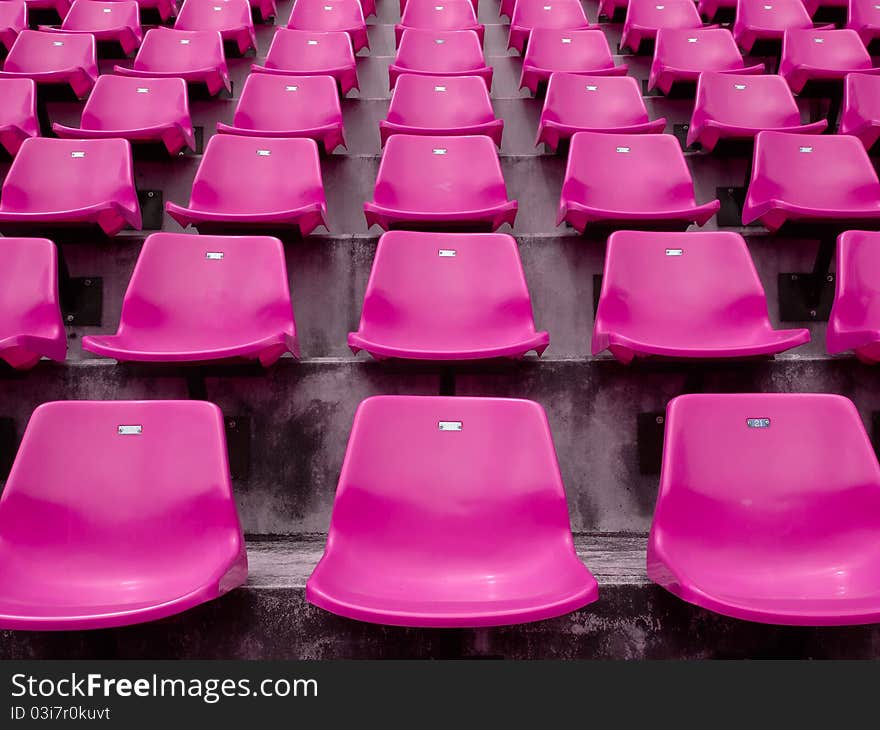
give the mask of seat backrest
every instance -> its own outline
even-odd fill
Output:
[[[349,63],[354,64],[354,53],[350,35],[343,31],[308,31],[283,28],[278,28],[275,33],[264,63],[267,68],[301,70],[328,68],[336,68]]]
[[[849,29],[815,30],[793,29],[784,31],[781,64],[797,66],[801,65],[859,70],[871,68],[873,64],[870,56],[856,31]]]
[[[451,26],[446,25],[455,22],[463,26],[477,24],[477,18],[471,0],[410,0],[406,5],[401,18],[401,25],[409,27],[420,27],[425,28]]]
[[[49,239],[33,238],[8,238],[3,238],[0,248],[0,315],[0,339],[14,333],[23,332],[44,331],[47,320],[56,320],[58,333],[63,329],[58,299],[57,252],[54,244]]]
[[[438,126],[443,119],[454,120],[459,124],[464,120],[482,120],[493,118],[494,114],[488,91],[484,82],[479,76],[430,76],[415,74],[401,74],[393,90],[387,120],[394,123],[414,124],[429,128]],[[470,6],[469,0],[463,1]]]
[[[871,26],[875,27],[880,25],[880,9],[876,0],[849,0],[848,5],[848,22],[854,26]]]
[[[20,30],[27,27],[27,10],[25,0],[6,0],[0,3],[0,29],[9,28]]]
[[[77,67],[96,69],[97,57],[94,36],[87,34],[59,33],[22,30],[17,37],[3,67],[5,71],[20,73],[62,71]]]
[[[748,27],[783,30],[789,28],[813,28],[812,18],[801,0],[738,0],[734,30],[734,34]]]
[[[395,63],[408,68],[421,69],[441,68],[446,66],[466,69],[482,67],[485,63],[483,53],[477,33],[472,30],[451,31],[445,30],[431,30],[416,28],[407,28],[402,35]]]
[[[743,67],[743,60],[730,31],[721,28],[683,29],[661,28],[656,35],[655,59],[667,66],[681,69],[702,71],[735,69]]]
[[[3,110],[0,115],[6,119],[14,119],[19,120],[29,116],[36,119],[37,110],[36,105],[36,84],[31,78],[0,78],[0,96],[3,100]]]
[[[210,68],[220,63],[224,63],[223,42],[219,31],[214,30],[196,31],[187,31],[161,27],[148,30],[133,65],[135,69],[165,72],[186,69]]]
[[[648,27],[688,27],[694,28],[702,26],[702,20],[695,4],[692,0],[629,0],[626,21],[628,25],[633,23]]]
[[[844,85],[845,107],[857,109],[860,117],[864,119],[880,121],[880,76],[856,73],[851,73],[846,76]]]
[[[98,0],[74,0],[61,25],[62,30],[95,31],[121,27],[140,28],[138,3],[134,0],[109,0],[105,2]]]
[[[875,330],[880,322],[880,238],[880,233],[872,231],[853,231],[845,231],[838,239],[837,244],[836,296],[832,318],[837,320],[837,329],[842,330],[862,327]]]
[[[298,76],[294,78],[281,75],[253,73],[247,77],[233,119],[234,125],[249,128],[257,127],[256,120],[270,129],[291,129],[298,119],[306,118],[312,121],[323,118],[329,123],[340,119],[342,113],[335,79],[330,76]]]
[[[248,0],[184,0],[174,25],[175,29],[204,31],[219,30],[241,27],[253,28],[252,16]]]
[[[582,70],[599,70],[614,67],[614,61],[605,34],[600,30],[572,30],[537,28],[531,31],[524,59],[525,63],[541,68],[576,72]]]
[[[773,126],[796,126],[800,124],[800,112],[789,86],[782,77],[775,75],[748,75],[705,72],[700,75],[697,86],[695,109],[695,116],[699,114],[720,120],[727,124],[740,124],[745,127],[754,127],[757,120],[773,120]]]
[[[295,0],[287,26],[291,28],[328,27],[325,17],[332,15],[341,20],[352,22],[363,23],[363,11],[359,0]]]
[[[178,78],[164,78],[148,79],[105,74],[100,76],[83,110],[81,124],[83,128],[97,130],[124,130],[164,123],[189,116],[189,109],[186,82]]]
[[[551,75],[546,94],[546,100],[543,114],[545,119],[576,118],[582,122],[587,119],[595,118],[600,127],[608,118],[614,118],[617,124],[640,124],[648,121],[648,115],[638,83],[633,77],[593,76],[556,72]]]
[[[529,28],[541,27],[560,28],[581,28],[590,26],[580,0],[518,0],[515,5],[510,25]]]

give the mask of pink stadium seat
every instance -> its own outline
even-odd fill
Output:
[[[251,48],[256,49],[256,39],[249,0],[184,0],[174,25],[174,29],[182,31],[212,31],[219,32],[223,40],[236,43],[239,54],[244,54]]]
[[[424,29],[435,31],[440,30],[471,30],[477,33],[482,44],[484,36],[484,26],[478,22],[474,6],[470,0],[411,0],[407,4],[400,21],[395,27],[396,42],[399,46],[403,31],[409,28]]]
[[[857,33],[850,29],[833,30],[794,30],[786,31],[784,36],[780,61],[779,72],[786,80],[795,93],[801,92],[808,81],[842,81],[847,74],[854,71],[860,71],[864,73],[880,73],[880,68],[873,67],[871,58]]]
[[[734,232],[659,233],[655,232],[616,231],[608,239],[604,273],[592,340],[592,352],[595,356],[607,349],[621,362],[628,364],[637,357],[695,358],[699,359],[740,358],[776,354],[810,341],[808,329],[775,330],[769,319],[765,293],[744,239]]]
[[[287,27],[291,29],[310,31],[339,31],[348,33],[351,38],[354,52],[370,47],[364,15],[359,0],[295,0]]]
[[[696,83],[701,73],[706,71],[727,72],[742,74],[760,74],[764,72],[764,64],[746,66],[729,30],[718,28],[701,29],[663,29],[658,32],[649,79],[649,90],[658,88],[667,95],[675,83]]]
[[[568,30],[536,29],[531,34],[523,60],[520,88],[527,88],[533,93],[537,93],[540,85],[549,81],[551,74],[558,72],[565,72],[598,76],[624,76],[628,70],[626,64],[616,66],[605,35],[601,30]]]
[[[721,9],[728,10],[735,10],[737,7],[737,0],[698,0],[698,9],[701,15],[712,21]],[[815,14],[819,6],[819,0],[801,0],[810,17]],[[826,5],[832,4],[823,0],[823,4]]]
[[[687,145],[698,143],[708,151],[712,151],[720,139],[739,140],[752,140],[759,131],[772,130],[803,134],[820,134],[828,127],[826,119],[802,125],[800,112],[790,89],[779,75],[743,75],[708,72],[699,75],[694,112],[688,130]]]
[[[24,0],[3,0],[0,4],[0,43],[7,51],[11,49],[14,42],[20,32],[28,27],[27,14],[27,7]]]
[[[85,98],[91,90],[98,76],[95,38],[89,34],[68,34],[23,30],[18,35],[5,61],[0,78],[31,78],[39,85],[68,85],[78,98]]]
[[[647,552],[648,577],[685,601],[726,616],[765,623],[808,626],[874,623],[880,621],[880,554],[876,537],[880,534],[880,468],[858,412],[850,400],[838,395],[802,393],[683,395],[671,401],[667,409],[660,487]]]
[[[118,137],[126,139],[133,143],[162,142],[170,155],[176,155],[185,147],[195,150],[194,132],[188,104],[186,82],[178,78],[140,79],[105,74],[100,76],[83,110],[80,128],[55,123],[52,130],[61,138],[97,139]]]
[[[578,30],[599,28],[589,23],[580,0],[521,0],[515,3],[509,32],[508,49],[512,48],[522,53],[528,41],[530,32],[535,29]]]
[[[497,146],[501,145],[503,121],[496,118],[485,83],[479,76],[426,76],[414,74],[401,74],[393,90],[387,118],[379,123],[381,139],[383,146],[390,135],[398,133],[429,135],[485,135],[491,137]]]
[[[218,597],[244,583],[247,577],[246,551],[230,482],[223,417],[216,405],[201,401],[71,401],[43,403],[31,416],[0,503],[0,573],[8,577],[0,590],[0,628],[7,630],[83,630],[126,625],[164,618]]]
[[[0,98],[4,99],[0,107],[0,144],[10,156],[15,156],[25,139],[39,136],[40,132],[37,114],[37,102],[36,85],[31,78],[0,78]]]
[[[757,41],[768,41],[781,42],[785,31],[791,29],[813,29],[813,20],[801,0],[739,0],[733,30],[734,38],[746,54],[751,51]]]
[[[549,344],[548,332],[536,331],[530,298],[515,239],[507,234],[444,233],[392,231],[380,238],[366,292],[358,331],[349,334],[348,343],[354,353],[365,350],[377,359],[394,358],[447,361],[505,357],[518,359],[533,349],[540,356]]]
[[[326,226],[326,206],[317,145],[313,139],[249,137],[233,135],[215,135],[209,140],[193,183],[190,205],[185,207],[168,202],[165,210],[182,226],[192,225],[201,230],[245,228],[249,230],[297,228],[304,237],[320,225]]]
[[[880,183],[865,149],[856,138],[845,135],[821,135],[806,138],[801,135],[767,131],[757,134],[754,156],[754,165],[742,216],[744,225],[759,221],[772,232],[788,221],[795,220],[808,223],[870,221],[880,221]]]
[[[67,341],[59,304],[57,254],[54,244],[47,239],[33,238],[3,238],[0,244],[0,358],[14,368],[22,370],[32,368],[43,356],[62,362],[66,357]]]
[[[563,615],[598,599],[597,582],[575,554],[564,489],[546,414],[536,402],[516,399],[395,396],[377,396],[363,401],[356,413],[338,485],[324,555],[306,585],[306,599],[315,605],[348,618],[384,624],[426,627],[476,627],[521,623]]]
[[[127,224],[138,230],[143,226],[134,182],[130,144],[124,139],[90,140],[66,140],[46,138],[32,138],[24,141],[7,174],[0,197],[0,231],[50,226],[98,225],[108,237],[118,234]]]
[[[866,48],[874,41],[880,38],[880,3],[875,0],[849,0],[846,27],[855,30],[859,35]]]
[[[702,226],[721,208],[718,199],[702,205],[696,204],[692,177],[677,139],[673,135],[657,134],[621,134],[578,132],[572,138],[556,224],[567,222],[582,234],[589,224],[608,226],[683,228],[692,223]]]
[[[408,5],[407,0],[399,0],[399,10],[402,19]],[[471,2],[475,16],[478,14],[478,9],[479,0],[468,0]]]
[[[473,31],[435,31],[419,29],[409,29],[403,32],[395,60],[389,67],[389,75],[390,85],[393,90],[399,74],[410,73],[435,76],[477,75],[483,78],[487,88],[491,88],[493,69],[486,62],[478,35]]]
[[[62,19],[65,17],[72,3],[72,0],[25,0],[29,11],[54,11]]]
[[[154,233],[146,239],[124,297],[118,331],[113,335],[85,336],[81,342],[85,350],[122,361],[173,362],[194,362],[231,359],[253,359],[268,367],[286,352],[299,353],[283,247],[279,239],[262,236],[199,236],[169,233]]]
[[[655,40],[658,30],[663,28],[686,29],[699,28],[703,26],[702,20],[693,0],[629,0],[620,45],[621,49],[630,48],[634,53],[638,53],[642,42]]]
[[[851,73],[845,77],[842,111],[838,133],[852,135],[860,139],[866,150],[871,150],[880,137],[880,77],[856,73]]]
[[[186,31],[163,28],[153,28],[145,34],[144,40],[131,68],[115,65],[115,74],[145,78],[159,78],[176,77],[183,78],[187,83],[204,85],[212,96],[224,90],[232,91],[220,33],[216,31]]]
[[[576,132],[585,131],[633,134],[662,133],[666,125],[666,118],[650,121],[638,83],[633,77],[588,76],[566,73],[555,73],[551,75],[539,123],[536,144],[546,143],[553,151],[559,146],[560,141],[567,140]]]
[[[837,240],[836,293],[826,333],[828,353],[835,354],[852,350],[860,361],[871,364],[880,362],[880,232],[854,231],[845,231]]]
[[[354,89],[359,89],[355,57],[350,36],[343,32],[318,32],[294,30],[280,28],[275,33],[263,65],[256,64],[252,65],[252,72],[304,76],[327,75],[335,78],[343,95]]]
[[[325,152],[330,153],[339,146],[345,147],[343,120],[336,80],[330,76],[287,76],[255,73],[247,76],[233,119],[233,125],[217,122],[217,132],[254,137],[301,137],[310,138],[321,144]]]
[[[506,222],[512,226],[516,216],[517,202],[508,198],[497,152],[491,139],[486,136],[421,136],[394,134],[387,141],[378,172],[373,201],[364,203],[365,218],[369,227],[375,224],[386,230],[393,228],[487,229],[495,230]]]
[[[143,39],[143,32],[140,24],[138,3],[134,0],[74,0],[61,25],[60,31],[48,26],[41,26],[40,30],[52,32],[73,33],[87,33],[93,35],[97,42],[109,42],[118,43],[124,54],[128,55],[138,49]]]

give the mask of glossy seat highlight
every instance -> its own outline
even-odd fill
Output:
[[[0,591],[0,628],[7,630],[83,630],[127,625],[163,618],[218,597],[244,583],[247,577],[246,551],[231,488],[223,417],[216,405],[200,401],[69,401],[45,403],[33,411],[0,502],[0,572],[7,577]]]
[[[589,23],[580,0],[520,0],[515,3],[509,32],[508,47],[522,53],[533,30],[539,29],[575,30],[597,28]]]
[[[440,30],[471,30],[477,33],[481,43],[484,37],[484,26],[478,22],[474,5],[470,0],[410,0],[402,14],[400,23],[395,25],[395,38],[398,45],[404,31],[410,28],[422,29],[435,31]]]
[[[364,48],[369,49],[369,39],[360,0],[295,0],[287,27],[291,29],[310,31],[337,31],[349,33],[355,53]]]
[[[343,95],[354,89],[359,89],[355,57],[350,36],[342,31],[325,32],[293,30],[281,28],[276,31],[263,65],[252,64],[252,72],[286,75],[308,76],[327,75],[335,78]]]
[[[0,78],[0,96],[3,100],[0,110],[0,144],[10,156],[15,156],[24,140],[38,136],[40,132],[37,114],[36,82],[28,78]]]
[[[856,32],[850,29],[837,30],[788,30],[784,36],[779,71],[795,93],[801,92],[808,81],[842,81],[849,72],[859,71],[865,73],[880,73],[880,68],[873,67],[871,58]]]
[[[184,0],[174,25],[174,29],[182,31],[215,31],[220,33],[223,41],[234,42],[240,55],[252,48],[256,49],[256,39],[249,0]]]
[[[551,76],[539,123],[536,145],[543,142],[556,151],[560,141],[569,139],[573,134],[582,131],[634,134],[651,133],[662,133],[666,124],[665,118],[650,121],[638,83],[633,77],[597,77],[555,72]]]
[[[139,47],[143,39],[143,34],[139,17],[139,7],[136,0],[74,0],[58,31],[51,27],[41,26],[42,31],[69,33],[87,33],[93,35],[97,42],[109,42],[118,43],[125,55],[132,53]]]
[[[46,138],[32,138],[24,141],[6,176],[0,196],[0,231],[53,226],[98,225],[108,237],[119,233],[127,224],[138,230],[142,225],[132,168],[131,150],[128,141],[120,139],[98,140],[66,140]]]
[[[827,351],[830,355],[852,350],[860,361],[871,364],[880,362],[880,232],[850,230],[838,236],[836,252],[836,292],[826,332]]]
[[[813,29],[813,20],[801,0],[738,0],[736,17],[733,27],[733,34],[739,46],[747,53],[751,51],[757,41],[766,41],[781,42],[785,31],[791,29]]]
[[[373,201],[363,203],[367,226],[377,225],[386,230],[394,228],[435,228],[465,230],[495,230],[506,222],[512,226],[516,216],[517,202],[508,198],[497,152],[491,138],[484,136],[421,136],[394,134],[387,141],[378,172]]]
[[[407,29],[402,36],[396,57],[389,67],[389,82],[392,90],[400,74],[408,73],[437,76],[477,75],[483,79],[487,87],[491,89],[493,70],[486,62],[478,35],[473,31],[437,31],[418,29]]]
[[[146,239],[124,297],[117,334],[87,336],[81,341],[85,350],[121,361],[166,362],[196,362],[237,358],[258,360],[267,368],[286,352],[299,354],[283,248],[279,239],[262,236],[201,236],[157,232]]]
[[[789,87],[779,75],[742,75],[707,72],[700,75],[697,87],[696,100],[693,115],[688,129],[687,144],[699,143],[706,151],[712,151],[720,139],[739,140],[752,140],[759,131],[772,130],[803,134],[820,134],[828,127],[826,119],[802,125],[800,111]]]
[[[383,234],[379,242],[366,292],[358,331],[349,334],[348,343],[354,353],[365,350],[378,359],[393,358],[448,361],[505,357],[518,359],[531,350],[541,355],[549,343],[548,333],[536,331],[530,298],[515,239],[505,234],[405,232],[395,231]]]
[[[533,401],[490,398],[382,396],[365,399],[357,410],[340,476],[324,555],[306,584],[306,598],[312,604],[348,618],[382,624],[427,627],[471,627],[513,624],[558,616],[580,608],[598,599],[598,584],[574,551],[565,494],[547,419],[542,407]]]
[[[673,399],[668,406],[659,493],[648,545],[647,568],[649,578],[687,602],[733,618],[773,624],[816,626],[880,622],[880,555],[875,537],[880,533],[880,468],[858,412],[851,401],[839,395],[796,393],[686,395]]]
[[[317,146],[313,139],[248,137],[233,135],[214,135],[209,141],[194,179],[189,207],[180,206],[172,202],[166,203],[166,212],[183,227],[191,225],[202,231],[246,229],[251,230],[267,229],[272,230],[294,227],[305,237],[320,225],[326,226],[326,206]]]
[[[28,27],[27,12],[27,7],[24,0],[5,0],[0,3],[0,43],[8,52],[12,47],[13,43],[20,32]]]
[[[500,148],[504,121],[496,118],[485,83],[479,76],[428,76],[413,74],[401,74],[393,90],[387,118],[379,122],[380,133],[383,146],[391,134],[442,135],[485,135],[491,137]]]
[[[537,93],[540,85],[549,81],[551,74],[558,72],[566,72],[596,76],[624,76],[628,69],[626,65],[615,65],[605,34],[600,30],[556,30],[538,28],[530,34],[529,42],[523,59],[520,88],[527,88],[533,93]]]
[[[339,146],[345,146],[343,120],[336,81],[332,76],[286,76],[256,73],[247,76],[233,119],[233,125],[217,122],[217,132],[255,137],[302,137],[315,139],[328,154]]]
[[[739,358],[776,354],[810,341],[808,329],[775,330],[769,320],[766,296],[744,239],[740,235],[729,232],[699,232],[675,233],[616,231],[608,239],[604,273],[592,340],[592,352],[595,356],[607,349],[620,361],[627,364],[637,357],[693,358],[698,359]]]
[[[849,0],[846,27],[855,30],[858,34],[866,48],[880,37],[880,4],[875,0]]]
[[[773,232],[790,220],[811,223],[851,224],[859,221],[880,220],[880,182],[865,149],[856,138],[845,135],[819,135],[807,138],[800,135],[777,132],[760,132],[756,138],[753,170],[743,210],[743,225],[758,221]]]
[[[871,150],[880,136],[880,77],[863,74],[853,73],[847,75],[844,82],[844,91],[841,117],[838,133],[852,135],[860,139],[866,150]]]
[[[162,142],[170,155],[176,155],[185,147],[195,150],[194,132],[188,104],[186,82],[178,78],[140,79],[105,74],[100,76],[83,110],[80,128],[70,127],[57,123],[53,124],[53,130],[59,137],[81,139],[124,138],[133,143]]]
[[[19,33],[4,63],[0,78],[30,78],[40,85],[68,85],[78,98],[85,98],[93,87],[98,75],[95,39],[91,34],[72,34],[24,30]]]
[[[637,54],[643,41],[653,41],[661,28],[691,29],[703,27],[703,22],[693,0],[629,0],[620,43],[621,49],[628,48]]]
[[[588,225],[647,228],[663,227],[684,228],[693,223],[703,226],[717,211],[721,204],[717,199],[699,206],[695,201],[693,181],[679,143],[674,136],[662,134],[612,134],[578,132],[572,138],[556,224],[567,222],[582,234]]]

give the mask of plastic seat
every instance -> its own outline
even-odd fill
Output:
[[[215,135],[209,140],[193,183],[190,204],[187,208],[168,201],[166,211],[182,226],[192,225],[201,230],[247,228],[276,230],[293,226],[305,237],[320,225],[326,226],[326,203],[321,175],[317,144],[312,139],[247,137],[234,135]]]
[[[880,73],[880,68],[872,67],[872,60],[856,32],[850,29],[833,30],[787,30],[784,36],[779,71],[795,93],[801,92],[808,81],[842,81],[847,74],[854,71],[873,73]]]
[[[323,32],[294,30],[279,28],[275,33],[263,65],[252,64],[252,72],[304,76],[327,75],[335,78],[343,95],[352,89],[359,89],[355,57],[350,36],[343,32]]]
[[[340,31],[348,33],[351,38],[354,52],[370,47],[364,15],[359,0],[295,0],[287,27],[293,29],[311,31]]]
[[[365,350],[377,359],[396,358],[449,361],[505,357],[518,359],[532,349],[540,356],[549,344],[549,333],[536,331],[530,298],[515,239],[507,234],[442,233],[393,231],[380,238],[366,292],[358,331],[349,334],[348,343],[354,353]]]
[[[539,123],[536,144],[545,143],[555,151],[561,141],[568,140],[575,132],[586,131],[634,134],[662,133],[666,125],[666,118],[650,121],[638,82],[633,77],[597,77],[555,72],[551,76]]]
[[[819,134],[827,128],[826,119],[802,125],[799,108],[787,84],[779,75],[742,75],[707,72],[699,75],[694,112],[688,130],[687,145],[698,143],[708,151],[712,151],[720,139],[737,140],[753,140],[757,133],[764,130],[772,130],[803,134]]]
[[[625,64],[615,65],[605,34],[600,30],[557,30],[540,28],[533,30],[523,59],[520,88],[527,88],[534,94],[538,93],[539,86],[549,81],[551,74],[558,72],[566,72],[596,76],[624,76],[628,69]]]
[[[880,554],[876,538],[880,533],[880,468],[858,412],[850,399],[831,394],[777,393],[765,394],[684,395],[672,400],[667,408],[662,474],[647,552],[648,578],[688,602],[726,616],[764,623],[808,626],[871,623],[880,621]]]
[[[15,156],[24,140],[30,138],[39,136],[40,130],[37,116],[36,85],[31,78],[0,78],[0,96],[3,100],[0,110],[0,144],[10,156]]]
[[[703,24],[693,0],[629,0],[620,43],[621,49],[630,48],[634,53],[638,53],[643,41],[654,41],[657,33],[661,28],[688,29],[701,28]]]
[[[46,138],[31,138],[24,141],[6,176],[0,197],[0,231],[51,226],[98,225],[108,237],[118,234],[127,224],[136,229],[142,226],[141,215],[134,183],[130,144],[124,139],[92,140],[66,140]]]
[[[746,54],[751,51],[757,41],[781,42],[785,31],[791,29],[813,29],[813,22],[802,0],[739,0],[733,30],[734,38]]]
[[[27,11],[27,7],[24,0],[5,0],[0,3],[0,43],[7,51],[11,49],[14,42],[20,32],[28,28]]]
[[[396,43],[399,45],[404,30],[411,28],[422,29],[434,31],[441,30],[471,30],[477,33],[482,44],[484,37],[484,26],[478,22],[475,8],[471,0],[410,0],[402,14],[400,23],[395,25],[395,31]]]
[[[44,403],[33,411],[0,502],[0,573],[7,577],[0,592],[0,628],[7,630],[83,630],[128,625],[167,617],[218,597],[246,582],[247,555],[230,483],[223,416],[216,405],[201,401],[70,401]]]
[[[18,35],[0,73],[0,78],[31,78],[39,85],[68,85],[78,98],[85,98],[93,87],[98,75],[95,38],[89,34],[68,34],[23,30]]]
[[[562,481],[547,418],[541,406],[532,401],[512,399],[398,396],[377,396],[363,401],[357,410],[336,493],[325,553],[306,584],[306,598],[312,604],[348,618],[383,624],[426,627],[470,627],[504,625],[544,619],[574,611],[598,599],[597,582],[575,554]]]
[[[62,362],[66,358],[67,342],[59,303],[57,254],[54,244],[45,238],[3,238],[0,244],[0,358],[14,368],[24,370],[35,366],[43,356]]]
[[[249,0],[184,0],[174,25],[174,30],[187,31],[215,31],[220,33],[223,41],[236,43],[239,54],[244,54],[251,48],[256,49],[256,39]]]
[[[380,133],[383,146],[391,134],[442,135],[485,135],[491,137],[500,148],[504,121],[496,118],[485,83],[479,76],[427,76],[412,74],[401,74],[393,90],[387,118],[379,122]]]
[[[531,31],[538,28],[546,29],[569,30],[598,29],[589,23],[580,0],[521,0],[515,4],[509,32],[508,47],[522,53],[527,43]]]
[[[852,350],[860,361],[870,364],[880,362],[880,233],[872,231],[846,231],[837,238],[836,291],[826,333],[827,350],[830,355]]]
[[[399,0],[399,11],[402,19],[408,5],[407,0]],[[471,2],[475,16],[478,14],[478,10],[479,0],[468,0]]]
[[[735,10],[738,6],[738,0],[698,0],[698,10],[702,16],[711,21],[715,18],[719,10]],[[800,0],[811,18],[816,12],[819,6],[819,0]]]
[[[46,26],[39,27],[43,31],[69,33],[87,33],[93,35],[97,42],[118,43],[123,53],[127,55],[134,52],[141,44],[143,37],[139,16],[139,7],[136,0],[74,0],[59,30]]]
[[[343,120],[336,80],[330,76],[305,76],[287,77],[278,75],[257,73],[247,76],[233,119],[233,125],[217,122],[217,132],[254,137],[302,137],[315,139],[328,154],[339,146],[345,147]]]
[[[852,135],[860,139],[866,150],[871,150],[880,137],[880,77],[863,74],[853,73],[845,77],[841,118],[838,133]]]
[[[488,229],[495,230],[506,222],[512,226],[516,216],[517,202],[508,198],[497,152],[491,138],[484,136],[421,136],[394,134],[387,141],[378,172],[373,201],[363,204],[368,227],[376,224],[384,229],[399,228]]]
[[[807,138],[800,135],[777,132],[760,132],[756,138],[753,170],[743,210],[743,225],[759,221],[772,232],[790,220],[812,223],[847,223],[880,219],[880,183],[865,149],[856,138],[845,135],[823,135]]]
[[[846,27],[855,30],[858,34],[866,48],[880,37],[880,4],[875,0],[849,0]]]
[[[473,31],[434,31],[418,29],[407,29],[402,36],[395,60],[389,67],[389,79],[392,90],[400,74],[409,73],[433,76],[447,76],[476,75],[482,77],[487,87],[491,88],[493,69],[486,62],[478,35]]]
[[[133,143],[162,142],[170,155],[176,155],[185,147],[195,150],[194,132],[188,104],[186,82],[178,78],[141,79],[110,75],[101,75],[85,105],[79,128],[53,123],[53,131],[61,138],[89,139],[124,138]]]
[[[693,181],[679,143],[674,136],[662,134],[621,134],[578,132],[572,138],[556,224],[567,222],[582,234],[589,224],[607,226],[683,228],[692,223],[703,225],[717,212],[721,203],[717,200],[698,206],[695,200]]]
[[[592,352],[595,356],[607,349],[620,362],[628,364],[636,357],[694,358],[699,359],[739,358],[772,355],[809,342],[810,334],[808,329],[775,330],[769,319],[765,293],[744,239],[734,232],[660,233],[656,232],[616,231],[608,239],[604,273],[592,340]]]
[[[262,236],[199,236],[157,232],[146,239],[124,297],[118,331],[113,335],[85,336],[81,343],[85,350],[122,361],[171,362],[193,362],[233,359],[254,359],[269,367],[286,352],[299,354],[283,248],[279,239]]]
[[[220,32],[214,31],[187,31],[163,28],[155,28],[147,31],[142,45],[131,67],[114,66],[115,74],[145,78],[160,78],[175,77],[184,79],[187,83],[204,85],[210,95],[216,95],[224,89],[231,93],[231,85]]]

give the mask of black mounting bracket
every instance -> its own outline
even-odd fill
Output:
[[[103,299],[103,277],[64,277],[59,283],[60,304],[65,324],[71,326],[98,326],[102,325]]]
[[[603,281],[603,275],[594,274],[592,278],[592,287],[593,285],[592,298],[594,319],[598,312],[598,306],[600,298]]]
[[[246,416],[225,416],[224,421],[228,451],[230,471],[232,479],[236,480],[248,478],[250,470],[251,440],[251,419]]]
[[[8,477],[16,455],[18,443],[14,418],[8,417],[0,417],[0,479],[4,480]]]
[[[817,274],[808,272],[804,273],[778,273],[778,284],[779,317],[781,321],[792,322],[827,321],[830,315],[835,289],[835,278],[833,273]]]
[[[661,469],[665,424],[665,411],[639,413],[637,419],[637,435],[639,466],[640,473],[644,475],[660,474]]]
[[[164,209],[163,194],[161,190],[138,190],[138,197],[143,223],[143,230],[161,230],[164,218]]]
[[[720,187],[716,189],[716,197],[720,201],[721,206],[717,214],[717,221],[719,226],[728,227],[740,227],[743,225],[742,220],[742,211],[746,195],[746,189],[742,187]]]
[[[678,140],[683,150],[687,150],[689,149],[687,141],[687,137],[689,129],[689,123],[673,124],[673,134]]]

